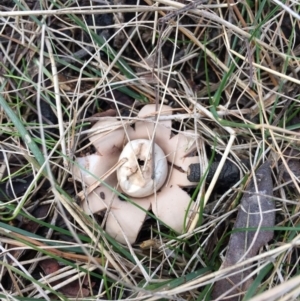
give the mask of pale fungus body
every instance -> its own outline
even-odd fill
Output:
[[[136,139],[138,140],[129,141],[124,148],[118,160],[125,159],[126,161],[117,171],[117,176],[121,189],[126,195],[139,198],[149,196],[162,187],[168,175],[168,165],[167,160],[163,151],[157,144],[154,144],[154,156],[152,153],[152,144],[150,140],[142,139]],[[154,163],[152,162],[154,157]]]
[[[128,242],[132,244],[134,243],[143,224],[146,216],[146,212],[151,208],[151,199],[147,197],[139,199],[131,197],[129,203],[125,200],[120,200],[117,194],[115,193],[109,188],[103,185],[99,186],[101,187],[96,188],[93,192],[89,194],[87,203],[84,200],[82,208],[87,214],[101,212],[105,210],[108,211],[106,224],[105,228],[108,234],[118,241],[125,244]]]
[[[89,193],[82,203],[83,210],[88,214],[94,214],[107,210],[105,231],[121,243],[134,243],[147,214],[147,211],[151,209],[158,219],[178,233],[182,233],[192,213],[191,198],[182,188],[195,186],[198,184],[190,182],[187,178],[188,165],[199,163],[199,157],[194,155],[196,147],[196,139],[193,132],[181,132],[173,136],[171,131],[172,127],[171,119],[157,124],[153,120],[145,118],[155,116],[155,105],[145,105],[138,114],[139,121],[135,122],[135,128],[129,127],[124,128],[124,124],[113,118],[98,122],[93,126],[94,134],[89,138],[97,150],[96,154],[77,159],[78,165],[74,167],[74,175],[76,179],[81,181],[87,185],[87,189],[98,179],[100,179],[99,185]],[[172,115],[172,108],[163,104],[160,108],[160,115]],[[120,198],[118,194],[123,194],[125,198]],[[155,132],[154,148],[152,143]],[[154,163],[153,160],[153,149],[154,151]],[[111,173],[107,175],[110,169]]]
[[[104,177],[105,173],[115,165],[119,158],[119,153],[115,154],[111,154],[110,156],[101,156],[97,154],[93,154],[88,156],[76,158],[76,163],[82,168],[80,169],[75,165],[74,171],[74,175],[77,179],[82,178],[85,184],[92,185],[96,181]],[[116,179],[116,174],[110,174],[104,181],[109,185],[115,183]]]

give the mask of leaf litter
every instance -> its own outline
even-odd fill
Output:
[[[210,159],[214,150],[219,157],[211,165],[214,171],[228,144],[228,127],[235,133],[234,143],[228,147],[233,168],[225,169],[214,186],[215,194],[209,201],[216,201],[218,205],[211,215],[204,207],[199,223],[194,223],[192,229],[178,238],[148,215],[136,245],[126,247],[118,245],[107,237],[100,226],[106,216],[96,215],[90,220],[79,214],[89,229],[93,229],[96,239],[77,221],[77,211],[59,207],[58,193],[48,186],[39,189],[46,177],[35,180],[37,188],[28,195],[22,209],[18,205],[37,169],[28,158],[36,156],[27,149],[11,119],[2,107],[0,113],[0,172],[3,176],[0,186],[1,216],[10,218],[15,208],[20,208],[27,218],[45,219],[30,208],[52,204],[44,223],[28,228],[18,223],[19,217],[12,221],[16,227],[1,222],[1,255],[8,268],[2,268],[1,288],[6,296],[39,298],[32,283],[42,283],[44,275],[59,273],[74,262],[73,271],[79,281],[70,286],[65,280],[57,290],[66,296],[81,298],[90,294],[94,299],[127,299],[139,292],[138,300],[165,298],[171,300],[204,300],[214,280],[214,273],[209,274],[219,262],[209,260],[220,257],[217,233],[210,225],[218,225],[231,213],[223,210],[231,207],[236,197],[236,188],[230,189],[243,177],[242,158],[248,159],[257,154],[267,145],[297,148],[299,134],[287,128],[290,118],[299,114],[299,48],[300,38],[299,21],[270,1],[259,1],[254,6],[252,1],[197,1],[193,2],[164,0],[143,2],[130,0],[102,1],[24,1],[3,0],[0,4],[1,17],[0,50],[1,94],[39,147],[44,143],[47,147],[51,169],[55,178],[64,192],[73,198],[82,188],[79,182],[65,181],[73,176],[63,164],[64,159],[60,150],[64,144],[70,152],[70,164],[75,155],[94,153],[93,147],[86,146],[86,131],[97,117],[115,116],[119,118],[136,117],[145,100],[152,103],[157,99],[173,107],[176,117],[172,122],[177,126],[177,130],[192,129],[204,138]],[[268,235],[261,228],[265,224],[257,222],[252,224],[252,217],[244,212],[238,214],[242,222],[237,221],[223,266],[232,267],[255,255],[267,241]],[[281,245],[288,245],[296,230],[299,222],[297,202],[289,186],[276,183],[273,188],[279,210],[277,217],[283,226],[292,226],[288,234],[279,236]],[[299,261],[296,247],[273,259],[277,264],[269,263],[278,277],[269,277],[266,285],[258,288],[270,290],[298,272]],[[53,81],[47,53],[43,54],[44,66],[36,65],[42,54],[40,47],[45,42],[40,21],[46,24],[46,38],[51,40],[56,62],[61,103],[56,105]],[[246,278],[251,266],[245,265],[246,272],[235,271],[237,276],[225,275],[231,283],[228,294],[242,294],[252,280]],[[289,159],[282,170],[283,183],[299,177],[299,159]],[[94,270],[91,281],[97,278],[96,285],[88,285],[78,271],[85,262]],[[87,254],[78,249],[61,249],[62,242],[66,240],[72,245],[88,246]],[[64,126],[67,145],[58,137],[58,122]],[[12,226],[16,233],[27,229],[27,233],[5,237]],[[37,87],[41,87],[41,110],[37,109]],[[55,258],[58,262],[42,263],[41,255]],[[271,148],[271,155],[284,156],[281,148]],[[206,190],[200,190],[194,201],[199,203]],[[251,209],[250,200],[255,203],[248,191],[248,202],[241,207]],[[221,193],[219,187],[223,177],[227,192]],[[229,185],[228,171],[233,170],[234,182]],[[39,134],[42,127],[46,134],[46,141],[41,141]],[[149,249],[138,248],[138,243],[150,243]],[[44,126],[37,125],[38,115],[43,115]],[[47,299],[53,281],[44,292],[43,299]],[[59,107],[63,107],[64,116],[56,119]],[[298,10],[296,1],[287,3],[293,10]],[[210,277],[209,289],[204,285],[204,277]],[[262,193],[258,184],[253,197]],[[153,66],[157,80],[151,82]],[[155,288],[165,295],[154,296]],[[227,247],[227,240],[222,240],[221,248]],[[261,207],[261,217],[265,217],[265,208]],[[37,74],[43,74],[44,79],[38,81]],[[39,17],[34,10],[44,10]],[[49,244],[39,239],[47,236]],[[159,284],[172,282],[172,287]],[[214,174],[208,171],[207,181]],[[147,292],[141,292],[140,287],[147,288]],[[63,292],[63,286],[72,290]],[[28,232],[37,234],[34,239]],[[217,298],[226,300],[220,293]],[[152,58],[157,55],[160,63]],[[212,252],[206,252],[210,244]],[[234,244],[240,242],[239,250]],[[26,276],[23,267],[29,271]]]
[[[272,199],[273,189],[273,185],[271,173],[270,163],[267,161],[259,167],[254,176],[251,180],[246,189],[242,198],[236,221],[234,226],[233,233],[231,234],[225,259],[221,268],[227,268],[253,257],[258,253],[259,249],[268,243],[273,237],[275,231],[268,229],[264,230],[264,228],[272,228],[275,224],[275,203]],[[213,298],[219,300],[224,300],[237,301],[242,299],[244,292],[248,289],[251,284],[253,279],[248,277],[250,264],[242,266],[244,271],[240,272],[241,268],[237,269],[230,273],[231,275],[215,283],[212,293]]]

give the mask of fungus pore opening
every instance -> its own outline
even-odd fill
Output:
[[[156,144],[154,144],[154,165],[153,163],[152,144],[151,140],[141,139],[129,141],[124,148],[118,160],[127,159],[125,163],[117,170],[117,175],[120,186],[123,192],[130,196],[140,198],[149,196],[162,187],[168,175],[168,165],[166,157],[162,149]],[[154,172],[152,171],[154,166]]]

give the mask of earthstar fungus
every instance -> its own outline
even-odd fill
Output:
[[[146,117],[154,117],[155,111],[155,105],[146,105],[140,111],[134,128],[130,126],[124,128],[124,124],[116,118],[108,118],[98,121],[92,128],[94,133],[89,139],[98,151],[94,154],[76,159],[77,163],[74,167],[73,171],[75,179],[83,182],[88,187],[100,179],[101,181],[98,187],[91,192],[82,202],[82,208],[88,214],[100,213],[107,210],[105,229],[107,233],[121,243],[134,243],[146,217],[147,211],[151,209],[158,219],[178,233],[183,233],[185,219],[190,217],[192,211],[189,211],[191,198],[182,188],[196,186],[198,182],[190,182],[187,178],[187,172],[190,164],[199,163],[199,157],[194,155],[196,148],[196,140],[194,132],[188,131],[172,135],[172,120],[166,120],[156,123]],[[172,108],[163,104],[160,116],[172,115]],[[116,191],[128,197],[129,201],[121,200]],[[109,171],[119,163],[118,169],[107,176]],[[155,132],[155,147],[151,147]],[[153,149],[155,153],[153,161]]]

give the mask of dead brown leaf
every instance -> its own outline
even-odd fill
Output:
[[[60,267],[59,266],[58,262],[56,260],[52,259],[49,258],[49,259],[44,260],[40,262],[40,266],[43,271],[46,274],[44,275],[49,275],[59,270]]]
[[[75,280],[68,284],[60,288],[59,291],[62,293],[67,297],[87,297],[91,294],[89,289],[84,287],[84,286],[88,287],[90,283],[92,289],[92,287],[96,284],[94,282],[90,282],[88,276],[85,276],[81,279]],[[46,276],[56,272],[60,269],[59,263],[55,260],[50,258],[40,262],[40,266]],[[51,284],[53,285],[57,285],[60,281],[55,281]]]
[[[271,175],[270,162],[266,162],[256,171],[255,175],[248,185],[243,197],[242,197],[240,209],[239,209],[234,229],[243,229],[242,231],[238,231],[231,234],[228,249],[225,260],[221,268],[231,267],[237,263],[251,258],[257,254],[260,248],[266,244],[272,239],[274,234],[272,230],[260,230],[264,227],[273,227],[275,223],[275,204],[271,198],[273,191],[273,185]],[[253,280],[251,279],[246,280],[245,278],[249,272],[249,268],[245,273],[234,270],[234,274],[215,283],[212,294],[213,299],[234,301],[241,300],[245,292]],[[252,228],[249,232],[244,230]],[[246,264],[243,268],[247,268]]]

